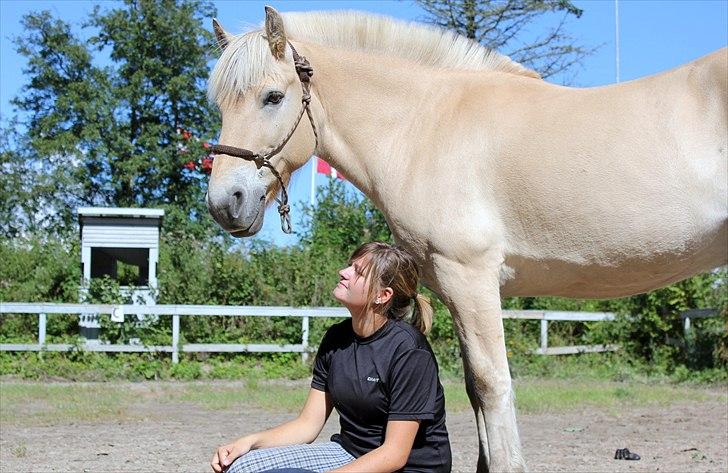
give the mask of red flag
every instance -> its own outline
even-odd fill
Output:
[[[317,160],[317,172],[325,174],[338,179],[346,180],[345,176],[339,172],[334,168],[320,158],[316,158]]]

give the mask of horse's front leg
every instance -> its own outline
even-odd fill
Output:
[[[522,455],[516,421],[514,401],[506,351],[501,311],[497,265],[477,265],[457,263],[443,258],[435,260],[437,278],[441,294],[452,313],[454,324],[460,340],[468,394],[475,410],[480,440],[480,452],[477,472],[515,472],[527,470]]]

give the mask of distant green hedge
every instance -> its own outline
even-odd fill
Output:
[[[320,192],[316,208],[301,208],[300,243],[284,249],[262,241],[240,242],[229,239],[198,240],[175,230],[162,235],[160,250],[158,304],[202,304],[282,306],[336,306],[330,292],[338,279],[337,270],[344,265],[352,250],[365,241],[391,239],[384,217],[366,200],[344,189],[341,183],[333,180]],[[728,370],[728,290],[726,269],[697,276],[647,294],[617,300],[576,300],[548,297],[503,299],[504,309],[610,311],[619,314],[615,322],[555,322],[549,326],[549,342],[551,346],[605,343],[617,343],[623,346],[622,357],[657,366],[666,373],[678,370]],[[77,234],[46,236],[33,236],[0,242],[0,301],[78,302],[81,273]],[[181,317],[182,343],[299,343],[301,338],[300,318]],[[102,337],[114,343],[124,343],[135,337],[147,344],[170,344],[171,335],[170,316],[139,322],[130,317],[121,325],[102,317]],[[529,354],[539,343],[539,325],[537,321],[504,320],[506,339],[514,375],[525,366],[552,362]],[[449,313],[440,301],[433,297],[436,317],[430,339],[443,369],[456,374],[461,370],[459,346]],[[37,317],[16,315],[0,316],[0,342],[32,342],[37,335]],[[77,317],[54,315],[48,317],[48,342],[74,341],[78,334]],[[115,280],[94,280],[87,301],[105,303],[124,302]],[[719,308],[720,317],[693,321],[694,336],[685,341],[679,312],[691,308]],[[333,319],[316,319],[311,322],[310,343],[316,345]],[[3,373],[16,372],[14,365],[3,364]],[[237,355],[219,355],[235,360]],[[249,355],[263,359],[268,355]],[[130,359],[144,359],[129,354]]]

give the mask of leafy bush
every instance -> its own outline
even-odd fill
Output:
[[[81,276],[80,269],[80,248],[77,234],[68,234],[48,237],[34,236],[0,240],[0,301],[49,302],[77,302]]]
[[[619,314],[615,322],[551,322],[548,337],[551,346],[564,345],[616,343],[622,346],[621,353],[555,357],[532,356],[532,351],[539,347],[539,321],[504,319],[508,355],[514,376],[560,376],[583,371],[613,379],[649,376],[685,380],[722,380],[728,372],[728,298],[725,269],[701,275],[643,295],[614,300],[574,300],[552,297],[503,299],[504,309],[607,311]],[[356,246],[370,240],[392,240],[385,221],[369,201],[332,179],[319,193],[316,207],[303,206],[299,245],[282,249],[264,241],[240,242],[227,238],[201,239],[183,231],[164,231],[161,240],[157,302],[164,304],[320,306],[337,305],[331,294],[340,269]],[[42,376],[43,370],[66,377],[93,376],[128,377],[132,379],[191,379],[264,375],[291,376],[305,372],[296,354],[218,355],[209,354],[183,355],[180,365],[171,366],[168,355],[123,355],[73,353],[64,358],[56,354],[44,354],[43,365],[3,364],[3,372],[31,377]],[[0,242],[0,300],[78,302],[80,276],[77,236],[52,238],[33,237]],[[181,317],[181,343],[301,343],[301,320],[294,317]],[[102,338],[112,343],[129,343],[130,338],[139,338],[144,345],[167,345],[171,343],[171,315],[142,320],[128,315],[123,323],[111,322],[108,315],[101,316]],[[436,298],[432,297],[435,314],[430,340],[444,374],[463,375],[459,344],[448,309]],[[10,314],[0,317],[0,342],[35,342],[37,317]],[[112,303],[129,302],[116,280],[95,278],[84,295],[87,302]],[[48,342],[78,343],[77,316],[52,315],[48,317]],[[685,340],[680,312],[689,308],[719,307],[721,317],[693,320],[691,336]],[[317,345],[326,329],[338,320],[313,318],[310,323],[310,344]]]

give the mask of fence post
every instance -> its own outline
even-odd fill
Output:
[[[172,360],[173,364],[177,364],[179,361],[178,345],[179,343],[179,314],[173,314],[172,319]]]
[[[540,322],[540,341],[542,354],[545,355],[548,347],[548,320],[542,319]]]
[[[308,350],[309,346],[308,347],[309,335],[309,316],[302,316],[302,343],[303,349],[302,358],[302,362],[306,363],[309,358]]]
[[[686,340],[686,344],[689,336],[689,334],[691,327],[691,322],[690,318],[686,316],[684,319],[684,336]]]
[[[39,313],[38,336],[39,343],[41,350],[46,343],[46,313]]]
[[[42,360],[43,356],[43,351],[45,347],[46,341],[46,323],[47,321],[45,313],[39,313],[38,335],[39,351],[39,356]]]

